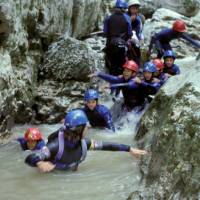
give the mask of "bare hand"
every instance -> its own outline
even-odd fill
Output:
[[[140,40],[140,46],[143,46],[144,44],[144,40]]]
[[[52,163],[48,161],[39,161],[37,164],[37,166],[41,172],[48,172],[52,171],[55,167],[56,166]]]
[[[168,78],[172,76],[173,75],[171,75],[167,73],[165,73],[165,76]]]
[[[134,21],[136,19],[136,15],[131,15],[131,21]]]
[[[97,71],[88,75],[89,78],[97,77],[98,72]]]
[[[134,78],[135,83],[140,84],[142,83],[141,79],[137,77]]]
[[[145,150],[135,149],[131,147],[129,153],[133,156],[138,159],[142,156],[147,154],[148,152]]]

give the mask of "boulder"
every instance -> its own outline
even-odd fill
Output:
[[[181,60],[180,62],[185,70],[178,76],[171,77],[155,97],[147,111],[143,116],[140,122],[140,126],[136,138],[140,147],[148,149],[152,153],[142,160],[141,167],[143,177],[141,186],[141,190],[136,191],[131,195],[130,199],[175,199],[179,200],[184,199],[198,199],[200,186],[199,187],[200,174],[199,161],[200,145],[200,106],[200,84],[199,80],[200,72],[200,61],[196,61],[194,57]]]

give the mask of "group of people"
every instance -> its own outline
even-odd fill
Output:
[[[143,26],[143,17],[139,12],[140,4],[139,0],[129,0],[128,3],[123,0],[116,0],[115,8],[112,14],[105,18],[103,32],[107,39],[105,51],[105,57],[106,65],[109,70],[109,75],[101,72],[96,72],[91,76],[96,76],[110,83],[110,88],[113,93],[114,89],[117,96],[121,89],[124,99],[124,106],[128,112],[139,105],[142,109],[146,101],[151,101],[151,96],[156,94],[159,89],[166,81],[169,77],[180,74],[180,68],[175,64],[176,56],[170,44],[170,40],[182,38],[193,44],[196,48],[200,48],[200,43],[190,37],[190,35],[186,33],[187,29],[185,22],[180,19],[175,20],[171,28],[166,28],[152,36],[148,51],[147,52],[149,58],[151,57],[152,49],[156,49],[157,53],[157,58],[152,60],[150,59],[141,67],[141,57],[140,46],[144,43]]]
[[[142,68],[141,63],[141,57],[140,46],[143,44],[144,38],[142,31],[143,27],[143,17],[139,12],[140,4],[139,0],[129,0],[128,4],[123,0],[116,0],[115,8],[113,13],[105,19],[103,31],[107,39],[105,52],[106,64],[109,70],[109,74],[101,72],[96,72],[90,75],[90,77],[96,76],[110,83],[109,88],[118,95],[121,90],[124,102],[123,109],[128,112],[137,107],[142,110],[146,102],[150,102],[159,89],[166,81],[169,77],[180,74],[180,69],[175,63],[176,56],[170,45],[170,41],[177,38],[182,38],[190,42],[200,49],[200,44],[191,38],[186,32],[186,24],[181,20],[176,20],[173,24],[172,28],[167,28],[152,36],[148,51],[149,57],[153,48],[157,49],[157,58],[146,62]],[[97,90],[93,89],[88,89],[84,95],[84,107],[69,111],[65,117],[63,126],[60,129],[49,135],[46,145],[41,132],[36,128],[28,128],[23,137],[17,139],[20,143],[23,150],[30,150],[33,152],[24,160],[27,164],[34,167],[38,167],[41,172],[49,172],[55,169],[65,170],[69,169],[76,170],[81,162],[85,159],[88,150],[125,151],[136,157],[147,154],[145,150],[135,149],[128,145],[109,142],[99,142],[85,137],[87,133],[88,125],[100,128],[107,128],[114,132],[116,131],[110,111],[106,106],[99,104],[99,94]]]
[[[23,150],[30,150],[33,152],[27,156],[25,160],[25,163],[32,167],[36,167],[42,172],[49,172],[55,169],[60,170],[70,170],[77,171],[79,164],[85,159],[88,150],[114,151],[128,152],[137,158],[148,153],[144,150],[135,149],[128,145],[111,142],[101,142],[86,138],[89,122],[86,113],[81,109],[76,109],[68,112],[64,120],[64,125],[58,130],[48,136],[47,144],[45,144],[44,139],[40,131],[36,128],[28,128],[23,138],[19,138],[18,140],[20,143]],[[101,107],[101,105],[97,105],[97,109]],[[103,115],[106,109],[103,108]]]
[[[45,172],[49,172],[55,169],[62,170],[77,170],[78,166],[85,158],[87,154],[87,150],[117,151],[121,151],[128,152],[137,158],[148,153],[144,150],[135,149],[128,145],[115,143],[111,142],[101,142],[86,138],[85,137],[87,130],[89,126],[101,128],[107,128],[114,132],[115,132],[115,128],[110,111],[107,107],[98,103],[99,95],[98,90],[90,89],[85,92],[84,97],[85,106],[82,108],[72,110],[68,112],[64,120],[64,125],[58,130],[48,136],[47,144],[45,144],[44,138],[42,134],[38,128],[28,128],[25,133],[24,137],[20,137],[16,140],[20,143],[22,150],[30,150],[33,152],[25,158],[25,163],[33,167],[38,167],[40,171]]]

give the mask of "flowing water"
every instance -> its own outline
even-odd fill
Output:
[[[24,158],[28,155],[28,151],[25,152],[21,151],[19,144],[13,141],[6,145],[0,147],[0,157],[1,161],[0,170],[1,177],[0,186],[0,200],[17,200],[26,199],[49,200],[53,199],[90,200],[118,200],[127,199],[128,195],[135,189],[136,189],[139,182],[140,176],[138,165],[139,161],[130,156],[129,153],[121,152],[89,151],[86,159],[79,167],[78,172],[65,172],[55,171],[50,173],[42,174],[35,168],[30,167],[24,164]],[[96,140],[111,141],[133,145],[134,130],[141,114],[129,113],[127,116],[123,117],[120,123],[118,123],[118,129],[117,134],[108,133],[108,131],[104,130],[91,129],[88,134],[88,137],[98,139]],[[54,125],[43,125],[37,126],[44,134],[46,138],[50,133],[59,128],[62,124],[58,124]],[[16,135],[22,135],[27,127],[32,125],[24,125],[22,126],[16,126],[13,130]]]

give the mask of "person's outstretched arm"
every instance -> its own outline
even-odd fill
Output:
[[[133,156],[137,158],[138,158],[143,155],[146,155],[147,153],[147,151],[138,149],[136,149],[128,145],[122,144],[111,142],[99,142],[94,140],[86,139],[86,143],[87,143],[88,150],[93,150],[110,151],[121,151],[128,152]]]
[[[52,162],[48,161],[50,158],[55,156],[58,150],[58,140],[56,140],[56,139],[49,143],[40,150],[33,153],[27,156],[24,162],[30,166],[34,167],[38,167],[41,172],[48,172],[52,171],[55,167],[55,166]]]
[[[124,83],[120,83],[112,84],[110,85],[110,89],[115,89],[121,87],[119,88],[123,87],[127,87],[131,89],[136,89],[140,86],[134,81],[136,80],[133,79],[128,82]]]
[[[182,33],[181,38],[185,39],[186,40],[195,46],[195,47],[200,48],[200,43],[193,39],[186,33]]]

